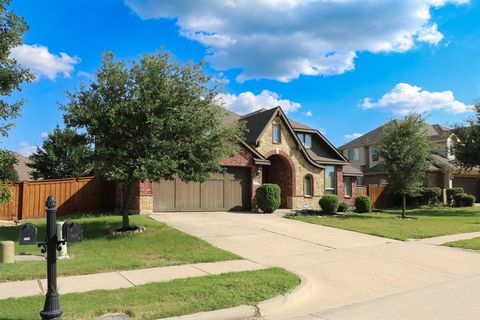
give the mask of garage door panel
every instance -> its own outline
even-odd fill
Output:
[[[479,201],[480,195],[480,183],[478,178],[474,177],[454,177],[452,183],[453,187],[461,187],[463,188],[465,193],[470,194],[471,194],[477,197],[477,201]]]
[[[201,200],[201,207],[207,210],[215,209],[224,208],[224,179],[220,180],[211,180],[207,181],[201,185],[201,191],[202,195]]]
[[[175,208],[179,210],[196,210],[200,209],[200,183],[194,182],[184,182],[179,179],[176,179],[176,191]]]
[[[158,211],[167,210],[175,207],[175,180],[162,180],[153,184],[152,189],[154,197],[154,210]]]

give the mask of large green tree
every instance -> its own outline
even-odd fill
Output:
[[[61,129],[57,126],[53,132],[49,133],[43,142],[42,148],[37,148],[35,152],[29,157],[31,163],[27,164],[32,170],[31,174],[32,178],[37,179],[41,178],[46,179],[53,179],[78,177],[93,170],[93,150],[84,134],[79,134],[71,128]]]
[[[473,167],[480,166],[480,103],[475,106],[476,115],[466,120],[466,123],[456,125],[453,131],[457,139],[456,143],[454,144],[452,148],[455,155],[455,161],[458,165],[467,169],[472,169]]]
[[[18,163],[18,160],[15,155],[11,152],[6,150],[1,150],[0,148],[0,181],[17,182],[19,178],[17,173],[14,167],[14,165]]]
[[[400,121],[392,121],[386,125],[383,129],[382,135],[379,146],[379,154],[382,160],[381,164],[390,190],[394,193],[398,193],[402,195],[402,218],[406,218],[406,195],[417,188],[422,185],[425,172],[428,169],[431,162],[429,157],[434,148],[425,131],[424,122],[420,114],[410,114]]]
[[[204,71],[203,64],[180,64],[169,53],[159,52],[153,55],[146,54],[138,61],[116,61],[111,53],[105,54],[102,67],[97,71],[95,80],[87,87],[82,85],[79,90],[68,94],[69,102],[63,106],[67,125],[85,130],[88,136],[95,145],[95,166],[109,180],[118,182],[126,189],[126,196],[122,208],[124,229],[130,229],[128,215],[129,201],[138,183],[145,180],[171,179],[176,176],[185,181],[203,181],[213,172],[222,171],[221,159],[233,153],[237,145],[236,140],[242,138],[242,131],[238,125],[226,126],[223,121],[224,109],[217,104],[216,97],[220,89]]]
[[[12,120],[19,115],[21,105],[24,104],[22,100],[18,101],[14,101],[8,98],[15,91],[20,90],[20,86],[23,82],[32,80],[33,76],[28,70],[21,67],[10,55],[11,49],[22,44],[23,36],[28,27],[23,18],[16,16],[8,7],[10,0],[0,0],[0,136],[6,137],[11,126],[13,125]],[[15,180],[8,176],[13,170],[12,155],[4,150],[0,150],[0,168],[9,172],[3,174],[7,179],[0,181],[0,205],[9,201],[11,194],[5,183],[5,180]]]

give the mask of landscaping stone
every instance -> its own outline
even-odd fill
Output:
[[[118,313],[114,314],[107,314],[103,315],[96,319],[103,320],[127,320],[132,319],[127,314],[121,313]]]
[[[121,236],[128,235],[132,235],[136,233],[140,233],[145,231],[147,229],[143,226],[137,226],[137,227],[131,230],[112,230],[111,234],[114,236]]]
[[[16,255],[15,258],[15,262],[26,261],[41,261],[45,260],[45,256],[41,255]]]

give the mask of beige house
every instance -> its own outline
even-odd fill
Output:
[[[426,133],[431,140],[437,146],[434,152],[431,156],[432,163],[425,175],[424,185],[431,187],[435,186],[443,188],[462,187],[466,193],[475,195],[478,201],[480,201],[480,169],[478,168],[470,171],[466,171],[453,165],[454,156],[450,151],[456,139],[450,128],[437,124],[433,125],[425,124],[424,128]],[[341,146],[339,149],[350,162],[351,165],[362,171],[364,175],[358,183],[364,185],[375,184],[387,184],[380,165],[381,160],[378,154],[378,145],[385,125],[382,125],[360,137]],[[399,120],[392,120],[398,123]]]
[[[319,209],[318,200],[325,194],[337,194],[341,201],[352,203],[356,194],[357,178],[362,176],[361,171],[349,165],[348,160],[317,130],[287,118],[280,106],[267,110],[263,109],[244,116],[240,116],[230,112],[225,114],[225,122],[230,123],[238,121],[244,122],[248,130],[244,141],[239,142],[239,151],[234,157],[223,159],[224,173],[214,175],[204,183],[186,183],[176,179],[172,180],[146,181],[140,184],[133,209],[141,212],[164,211],[214,211],[235,210],[244,211],[255,210],[255,190],[264,183],[275,183],[281,187],[281,207],[297,209]]]

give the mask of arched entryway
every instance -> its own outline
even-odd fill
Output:
[[[293,196],[293,169],[290,163],[286,157],[280,154],[270,155],[267,159],[272,163],[263,170],[263,183],[271,183],[278,184],[281,189],[281,208],[287,208],[287,198]]]

